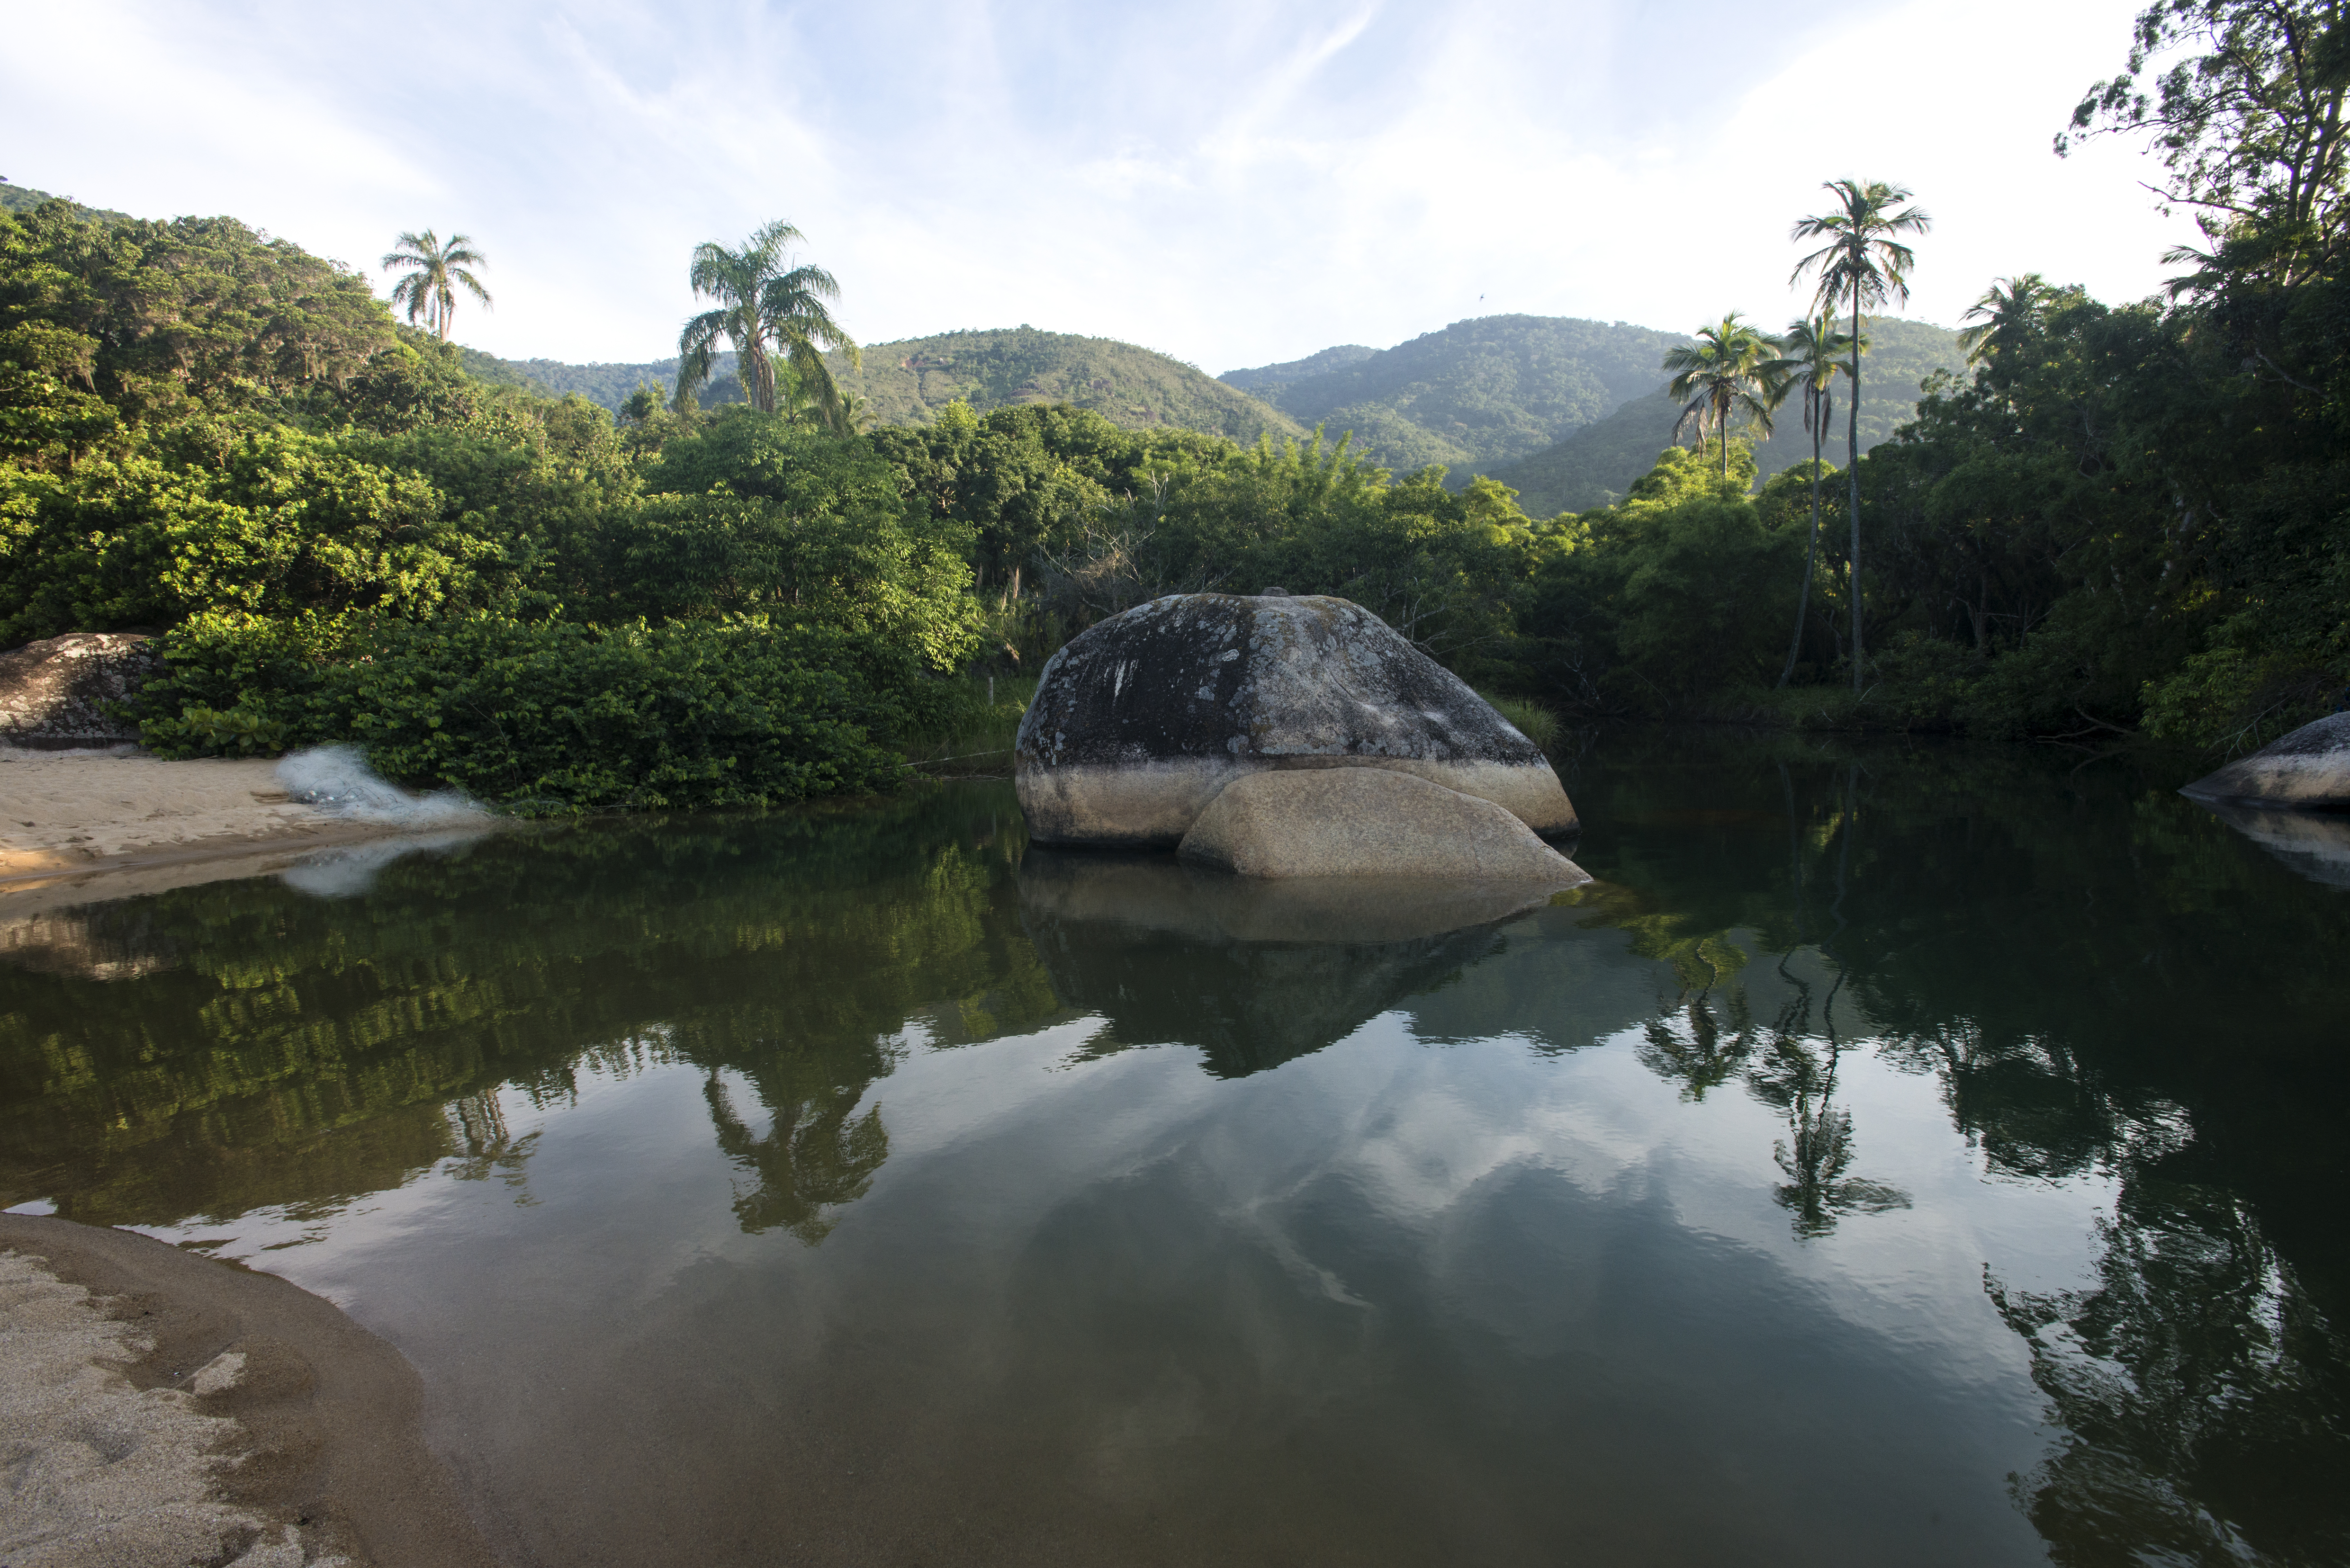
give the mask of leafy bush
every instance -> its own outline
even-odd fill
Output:
[[[943,701],[910,656],[876,641],[805,628],[777,628],[761,618],[612,628],[479,617],[425,625],[394,621],[288,628],[286,623],[216,617],[164,639],[168,675],[144,692],[143,739],[168,756],[247,751],[264,735],[292,744],[355,741],[381,773],[403,781],[452,784],[527,815],[623,809],[749,805],[890,787],[905,774],[884,737],[935,722]],[[294,671],[306,631],[313,647],[334,646],[335,660]]]

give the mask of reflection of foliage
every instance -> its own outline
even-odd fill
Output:
[[[837,1221],[822,1210],[862,1197],[888,1153],[888,1137],[876,1105],[860,1116],[851,1116],[865,1089],[862,1082],[825,1087],[795,1099],[761,1094],[774,1119],[764,1137],[754,1137],[735,1111],[723,1082],[714,1073],[705,1080],[704,1091],[721,1149],[756,1180],[751,1191],[737,1190],[733,1210],[746,1233],[781,1227],[810,1245],[819,1242]]]
[[[1596,880],[1556,897],[1555,903],[1593,910],[1583,925],[1623,929],[1631,934],[1633,952],[1669,966],[1682,991],[1706,990],[1731,977],[1750,961],[1746,950],[1729,940],[1726,927],[1707,928],[1703,917],[1679,909],[1659,907],[1658,901],[1628,887]]]
[[[1709,995],[1690,996],[1679,1013],[1663,1012],[1645,1023],[1639,1058],[1653,1073],[1681,1084],[1683,1096],[1691,1101],[1702,1100],[1706,1092],[1725,1083],[1743,1066],[1755,1042],[1755,1030],[1743,989],[1732,989],[1726,1001],[1731,1032],[1726,1042]]]
[[[529,1207],[538,1201],[528,1193],[525,1164],[535,1151],[540,1134],[536,1130],[515,1139],[508,1130],[499,1096],[494,1090],[461,1096],[450,1103],[445,1111],[462,1150],[447,1168],[449,1174],[459,1180],[484,1180],[494,1175],[516,1193],[515,1204]]]
[[[1607,738],[1604,772],[1567,780],[1590,827],[1576,859],[1609,887],[1589,898],[1606,925],[1670,913],[1677,940],[1728,940],[1794,959],[1827,939],[1841,1025],[1815,1032],[1785,1017],[1743,1071],[1751,1090],[1790,1113],[1780,1195],[1802,1231],[1891,1196],[1852,1179],[1853,1128],[1832,1097],[1837,1040],[1862,1036],[1890,1064],[1937,1077],[1954,1122],[1996,1174],[2037,1181],[2106,1172],[2121,1184],[2090,1290],[2041,1296],[1991,1285],[2064,1431],[2018,1494],[2061,1563],[2350,1560],[2339,1479],[2350,1466],[2350,1351],[2338,1332],[2345,1293],[2340,1129],[2350,1089],[2337,1040],[2350,996],[2340,968],[2307,958],[2350,948],[2350,900],[2318,895],[2170,791],[2179,778],[1979,748],[1917,766],[1894,745],[1835,756],[1807,742],[1617,732]],[[1686,996],[1649,1030],[1648,1065],[1687,1084],[1699,1033],[1679,1017]]]
[[[1806,1237],[1824,1236],[1835,1229],[1838,1218],[1850,1213],[1878,1213],[1909,1207],[1908,1196],[1890,1186],[1845,1176],[1856,1154],[1851,1114],[1831,1103],[1841,1049],[1833,1040],[1814,1042],[1782,1033],[1748,1078],[1756,1096],[1787,1110],[1792,1139],[1773,1142],[1774,1160],[1789,1179],[1773,1191],[1774,1200],[1794,1213],[1796,1234]]]
[[[517,1177],[527,1147],[502,1136],[486,1107],[502,1083],[539,1102],[567,1096],[581,1071],[623,1075],[674,1061],[740,1071],[788,1128],[820,1093],[858,1094],[894,1064],[883,1045],[914,1018],[937,1013],[958,1039],[1029,1029],[1061,1009],[1012,911],[1017,809],[1004,785],[965,785],[890,800],[665,823],[650,820],[492,839],[454,856],[413,857],[387,867],[368,900],[317,901],[271,879],[213,885],[45,917],[44,971],[0,967],[0,1191],[57,1196],[62,1214],[96,1223],[170,1223],[189,1216],[317,1202],[395,1187],[453,1157],[468,1175]],[[142,967],[135,987],[95,978],[127,961]]]
[[[2020,1500],[2064,1566],[2147,1561],[2335,1563],[2350,1559],[2350,1534],[2338,1506],[2342,1478],[2350,1472],[2350,1431],[2340,1419],[2350,1385],[2350,1345],[2321,1313],[2243,1202],[2210,1189],[2142,1178],[2126,1191],[2112,1221],[2102,1225],[2095,1287],[2041,1295],[1987,1283],[2003,1316],[2031,1349],[2033,1375],[2064,1432],[2041,1467],[2017,1482]]]

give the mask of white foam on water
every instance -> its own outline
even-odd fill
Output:
[[[369,768],[359,748],[348,744],[307,749],[286,756],[278,763],[275,774],[293,800],[316,805],[332,815],[358,821],[390,824],[419,829],[486,825],[492,816],[486,808],[459,790],[446,790],[416,795],[390,783]]]

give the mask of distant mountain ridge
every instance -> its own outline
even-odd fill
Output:
[[[1396,472],[1412,472],[1435,462],[1454,470],[1453,481],[1465,484],[1471,473],[1540,452],[1661,383],[1661,355],[1686,336],[1624,323],[1508,314],[1464,320],[1385,350],[1358,354],[1351,345],[1290,363],[1225,372],[1227,385],[1249,388],[1303,426],[1323,425],[1332,437],[1351,430],[1355,452]]]
[[[1380,352],[1367,346],[1348,344],[1326,348],[1302,359],[1251,369],[1227,371],[1217,379],[1268,401],[1289,383],[1352,366]]]
[[[1488,476],[1520,491],[1520,504],[1530,515],[1544,516],[1601,506],[1622,495],[1669,444],[1679,405],[1663,394],[1666,377],[1654,372],[1648,390],[1544,451],[1486,471]],[[1962,369],[1965,361],[1953,331],[1935,325],[1888,317],[1864,318],[1869,347],[1862,360],[1863,393],[1858,427],[1861,451],[1869,451],[1914,417],[1923,381],[1938,369]],[[1811,441],[1804,432],[1800,404],[1792,400],[1777,412],[1774,436],[1756,447],[1763,478],[1811,458]],[[1846,461],[1845,424],[1848,384],[1840,378],[1835,384],[1836,404],[1821,455],[1841,468]]]
[[[923,424],[958,397],[978,411],[1023,403],[1066,402],[1092,410],[1125,428],[1188,428],[1252,444],[1262,435],[1299,438],[1305,430],[1270,406],[1167,355],[1116,340],[1022,327],[962,331],[863,347],[859,369],[840,354],[827,356],[843,392],[859,398],[877,424]],[[640,385],[649,385],[666,397],[674,387],[679,360],[573,365],[545,359],[508,360],[467,348],[467,368],[486,379],[532,387],[556,396],[576,393],[617,412]],[[743,400],[733,354],[725,354],[699,396],[704,407]]]
[[[1097,411],[1118,425],[1139,429],[1170,427],[1219,435],[1247,444],[1267,434],[1278,439],[1303,436],[1304,428],[1272,406],[1167,355],[1119,340],[1042,331],[1024,325],[1020,327],[960,331],[865,347],[862,370],[849,368],[843,355],[829,356],[843,389],[866,400],[878,423],[921,424],[958,397],[980,412],[1010,404],[1065,402]]]

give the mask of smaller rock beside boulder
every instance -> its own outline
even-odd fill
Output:
[[[107,746],[139,739],[137,724],[108,715],[101,705],[131,698],[157,669],[158,658],[146,633],[74,633],[31,643],[0,654],[0,744],[44,750]]]
[[[2255,801],[2273,805],[2326,809],[2350,808],[2350,713],[2337,713],[2304,725],[2267,746],[2186,786],[2180,793],[2199,800]]]
[[[1492,802],[1387,768],[1348,767],[1262,772],[1237,778],[1214,796],[1180,843],[1182,860],[1256,877],[1400,877],[1547,882],[1563,888],[1591,880],[1587,875],[1548,846],[1514,814]]]

